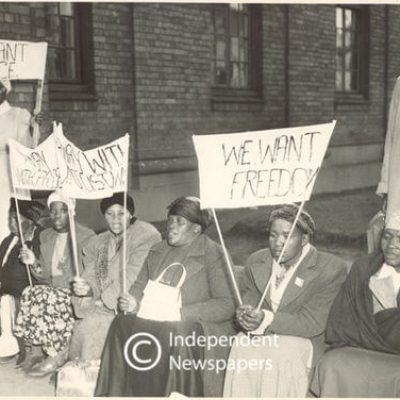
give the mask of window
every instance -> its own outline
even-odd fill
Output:
[[[367,7],[348,6],[336,6],[336,91],[343,94],[363,94],[366,98],[368,91],[368,72],[369,30],[368,23],[369,16]]]
[[[256,5],[248,5],[236,3],[230,4],[213,5],[212,12],[214,51],[212,62],[212,84],[214,88],[235,90],[248,90],[259,91],[261,86],[261,7]]]
[[[91,92],[93,88],[93,69],[91,39],[91,4],[79,3],[63,2],[65,3],[47,3],[48,31],[49,42],[48,57],[48,73],[50,88],[50,92],[62,92],[65,97],[65,92],[76,93],[82,92],[87,93]]]

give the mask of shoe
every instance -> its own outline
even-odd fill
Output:
[[[16,355],[11,355],[13,356],[4,357],[0,357],[0,364],[6,364],[10,362],[15,359]]]
[[[59,366],[54,357],[47,357],[46,359],[41,362],[37,363],[34,365],[27,371],[26,370],[26,375],[39,378],[47,376],[53,373],[57,370]]]

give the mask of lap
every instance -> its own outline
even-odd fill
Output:
[[[322,397],[391,397],[400,395],[400,356],[364,349],[349,347],[345,347],[328,351],[323,357],[317,367],[311,388],[314,393]]]

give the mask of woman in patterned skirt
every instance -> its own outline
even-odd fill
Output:
[[[30,376],[44,376],[53,372],[66,361],[67,352],[74,322],[74,316],[71,303],[71,291],[70,286],[76,271],[74,267],[69,225],[68,206],[73,211],[75,206],[74,202],[59,193],[55,192],[49,196],[48,203],[52,227],[45,230],[40,234],[39,243],[34,244],[33,251],[26,248],[21,250],[21,260],[26,264],[31,265],[32,273],[40,285],[26,288],[22,294],[20,311],[18,315],[15,330],[15,335],[24,339],[25,343],[32,345],[32,351],[21,366]],[[82,247],[94,232],[76,223],[76,233],[79,269]],[[48,356],[43,360],[44,355]]]

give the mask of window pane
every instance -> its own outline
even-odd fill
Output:
[[[343,34],[342,29],[337,29],[336,34],[336,47],[337,49],[341,49],[343,45]]]
[[[216,64],[216,84],[225,84],[227,83],[227,79],[226,66],[224,61],[222,62],[218,61]]]
[[[239,39],[236,37],[232,37],[231,40],[231,61],[238,61],[239,59]]]
[[[225,42],[224,38],[219,38],[218,40],[217,38],[216,49],[216,59],[219,61],[223,60],[224,62],[225,60],[225,50],[226,52]]]
[[[76,66],[76,54],[74,50],[70,51],[66,51],[66,78],[72,79],[76,79],[78,78]]]
[[[358,81],[359,77],[358,70],[353,70],[351,73],[351,89],[355,91],[359,90],[359,86]]]
[[[343,89],[342,84],[343,86],[342,77],[342,72],[341,70],[337,70],[336,73],[336,90],[338,91],[342,91]]]
[[[345,49],[347,50],[352,48],[352,33],[350,31],[346,31],[344,35],[345,39]]]
[[[342,28],[343,26],[343,9],[341,7],[337,7],[336,10],[336,27],[338,28]]]
[[[69,2],[60,2],[59,5],[60,15],[71,16],[73,15],[73,4]]]
[[[226,14],[221,10],[216,10],[214,13],[214,29],[216,34],[225,34],[226,24]]]
[[[353,55],[351,51],[347,51],[345,55],[345,69],[348,70],[352,69]]]
[[[344,83],[344,90],[347,91],[351,91],[351,72],[349,71],[345,71],[344,76],[345,80]]]
[[[241,63],[240,65],[241,69],[240,67],[241,74],[240,75],[241,85],[242,87],[246,87],[249,86],[248,68],[248,64],[246,63]]]
[[[346,9],[344,10],[345,14],[345,28],[347,29],[351,29],[353,23],[353,19],[352,17],[353,15],[352,10],[348,9]]]
[[[232,63],[231,66],[231,78],[230,83],[232,87],[239,87],[239,68],[238,63]]]
[[[247,62],[248,60],[248,41],[244,39],[241,39],[239,43],[240,43],[240,61]]]
[[[230,17],[230,34],[235,36],[239,35],[239,16],[237,11],[233,10],[231,10]]]

